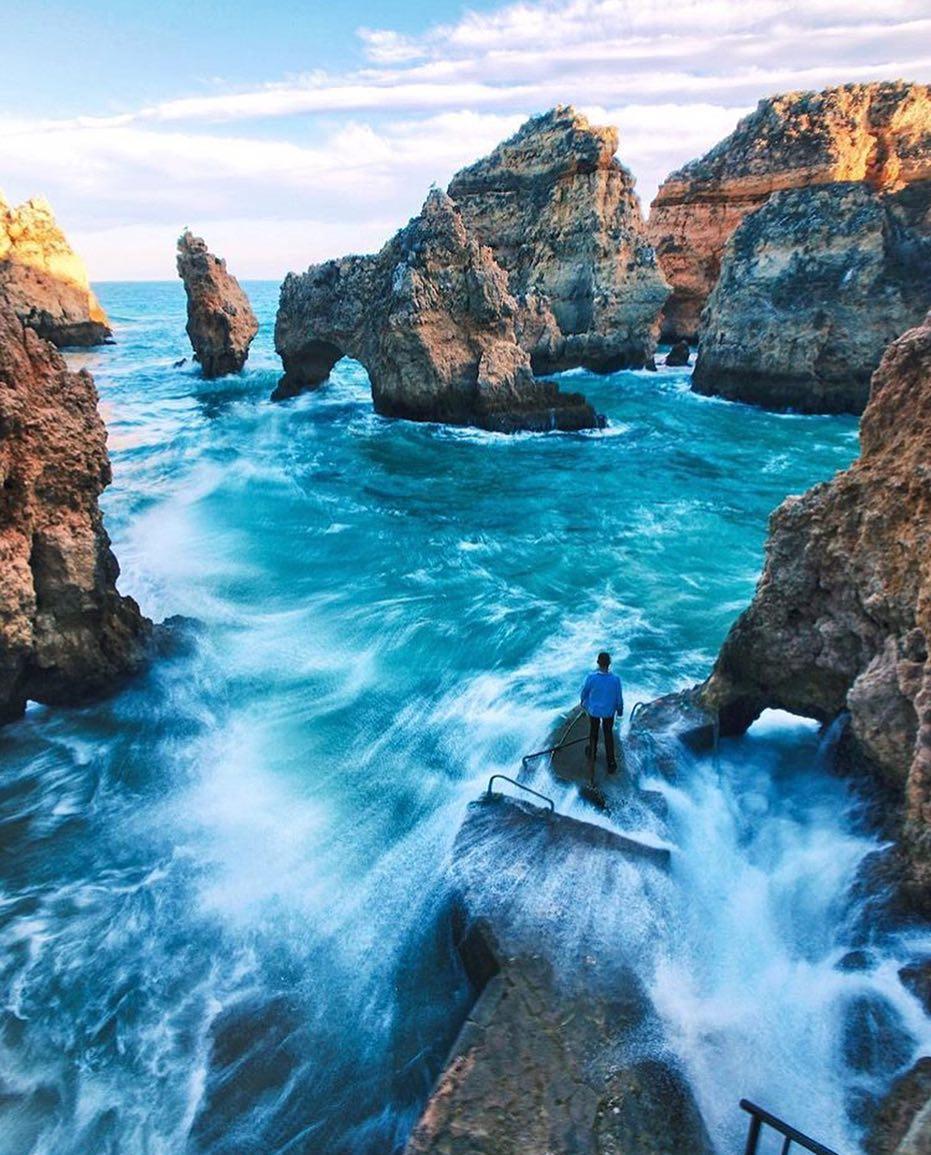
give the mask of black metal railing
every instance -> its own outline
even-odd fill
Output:
[[[530,762],[536,759],[547,755],[551,755],[556,752],[565,748],[589,741],[588,736],[583,737],[565,742],[560,742],[551,747],[524,755],[521,760],[523,771],[527,770]]]
[[[833,1150],[818,1142],[746,1099],[742,1099],[739,1106],[751,1115],[744,1155],[756,1155],[762,1126],[766,1126],[780,1133],[784,1138],[780,1155],[788,1155],[793,1143],[817,1155],[838,1155]]]
[[[514,779],[502,774],[493,774],[489,780],[485,795],[487,799],[492,797],[496,794],[492,789],[492,785],[494,781],[500,779],[540,799],[548,805],[551,812],[555,812],[555,805],[552,799],[545,795]]]

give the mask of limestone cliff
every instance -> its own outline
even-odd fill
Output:
[[[387,416],[472,425],[500,431],[586,428],[596,426],[596,414],[579,394],[562,395],[552,383],[534,380],[528,355],[517,342],[518,305],[508,289],[507,276],[484,246],[469,233],[455,204],[442,191],[432,191],[421,212],[374,256],[352,256],[314,266],[301,276],[290,274],[282,286],[275,338],[286,371],[274,395],[279,399],[324,382],[335,362],[345,355],[359,360],[369,372],[376,411]]]
[[[112,337],[108,319],[91,289],[83,262],[71,248],[56,221],[49,205],[43,198],[33,198],[17,208],[10,207],[0,195],[0,293],[24,323],[58,346],[88,346],[104,343]]]
[[[646,364],[655,347],[659,312],[669,292],[648,239],[632,175],[616,158],[618,135],[613,127],[595,127],[571,107],[558,107],[532,120],[485,158],[456,174],[447,191],[460,207],[467,228],[493,251],[496,260],[507,272],[510,292],[530,310],[520,332],[536,372],[543,373],[582,366],[602,373]]]
[[[187,332],[205,378],[213,378],[240,371],[248,356],[249,348],[259,326],[248,299],[238,282],[227,270],[225,261],[210,253],[203,239],[185,231],[178,241],[177,267],[187,295]]]
[[[651,205],[648,233],[673,292],[664,312],[662,338],[696,337],[701,311],[716,282],[726,242],[742,220],[778,191],[836,182],[863,181],[878,192],[895,192],[931,178],[931,88],[926,85],[891,82],[847,85],[818,92],[794,92],[762,100],[755,111],[739,123],[735,131],[704,156],[669,175]]]
[[[775,193],[763,207],[746,217],[728,241],[719,279],[703,313],[699,351],[691,386],[697,391],[774,408],[792,408],[805,412],[862,412],[869,395],[870,379],[889,341],[920,321],[931,304],[931,239],[909,225],[921,200],[931,208],[931,182],[914,187],[907,213],[894,196],[879,196],[863,183],[832,184]]]
[[[88,372],[71,373],[53,347],[23,326],[11,308],[0,299],[0,723],[21,716],[27,699],[60,704],[76,703],[100,694],[140,664],[150,625],[131,598],[120,596],[115,584],[119,571],[97,501],[110,479],[105,430],[97,409],[96,389]]]
[[[931,314],[889,346],[872,382],[871,397],[861,423],[861,456],[849,470],[780,506],[772,516],[765,565],[753,602],[731,629],[702,695],[706,704],[720,711],[722,733],[743,730],[765,707],[778,707],[827,722],[848,710],[855,749],[868,767],[898,793],[903,802],[903,845],[909,857],[909,892],[918,905],[931,909],[931,581]]]

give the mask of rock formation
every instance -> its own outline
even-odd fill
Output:
[[[893,192],[931,178],[931,89],[926,85],[893,82],[848,85],[819,92],[795,92],[763,100],[733,133],[701,158],[670,174],[651,205],[648,233],[673,292],[663,314],[662,337],[667,340],[696,337],[701,311],[717,280],[726,242],[745,216],[760,207],[777,191],[835,182],[864,181],[877,192]]]
[[[10,207],[0,195],[0,293],[24,323],[58,346],[89,346],[103,343],[112,338],[108,320],[90,287],[84,264],[72,249],[58,226],[48,203],[42,198],[33,198],[17,208]]]
[[[488,250],[469,233],[457,207],[447,195],[437,189],[430,193],[419,216],[397,233],[377,255],[348,257],[314,266],[302,275],[289,274],[282,286],[274,340],[286,371],[273,396],[279,399],[324,382],[334,364],[344,355],[358,359],[369,372],[376,411],[387,416],[473,425],[497,431],[591,428],[598,422],[592,409],[579,394],[561,394],[553,383],[534,380],[529,357],[517,342],[518,305],[508,289],[507,277]]]
[[[104,425],[98,413],[96,389],[88,372],[71,373],[53,347],[23,326],[12,309],[0,300],[0,723],[22,715],[27,699],[53,704],[77,703],[103,692],[141,663],[150,625],[131,598],[119,595],[115,584],[119,569],[105,530],[97,499],[111,478]]]
[[[628,861],[623,839],[605,829],[503,797],[472,804],[456,839],[450,873],[454,938],[477,999],[406,1149],[408,1155],[523,1155],[532,1151],[561,1155],[711,1155],[713,1148],[687,1080],[663,1044],[661,1023],[632,967],[643,958],[662,912],[662,872],[653,860]]]
[[[909,331],[889,346],[872,381],[871,397],[861,422],[861,455],[850,469],[799,497],[788,498],[772,515],[765,565],[753,602],[732,627],[702,694],[705,704],[719,711],[722,733],[741,732],[765,707],[775,707],[828,722],[849,710],[852,742],[857,758],[903,800],[902,844],[907,862],[906,894],[925,911],[931,910],[931,451],[931,313],[920,326]]]
[[[907,214],[894,196],[880,197],[864,183],[832,184],[775,193],[763,207],[747,216],[728,241],[719,279],[703,313],[699,351],[691,386],[697,391],[774,408],[792,408],[804,412],[862,412],[869,395],[869,382],[887,344],[901,332],[920,322],[931,303],[931,238],[908,226],[919,199],[931,209],[931,184],[916,188]]]
[[[866,1155],[927,1155],[931,1150],[931,1057],[922,1057],[909,1070],[895,1080],[889,1093],[883,1101],[869,1127],[863,1145]]]
[[[227,270],[225,261],[210,253],[203,239],[185,231],[178,241],[177,267],[187,295],[187,332],[204,377],[212,379],[241,370],[248,356],[249,348],[259,326],[248,299],[238,282]]]
[[[648,239],[632,175],[615,157],[619,139],[614,127],[594,127],[571,107],[559,107],[531,120],[485,158],[456,174],[447,191],[460,207],[467,228],[490,248],[508,275],[509,290],[529,312],[521,327],[521,342],[530,353],[535,373],[546,373],[581,366],[600,372],[643,367],[655,348],[659,312],[669,292]]]
[[[675,342],[670,349],[665,358],[665,365],[669,367],[683,367],[689,365],[690,355],[690,348],[688,343],[685,339],[680,339]]]

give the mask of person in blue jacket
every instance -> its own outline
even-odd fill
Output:
[[[613,728],[615,715],[623,716],[623,699],[621,679],[610,671],[611,657],[607,652],[600,652],[597,658],[598,669],[587,676],[581,690],[581,704],[590,721],[589,744],[586,749],[593,775],[598,743],[599,729],[603,730],[608,774],[617,771]]]

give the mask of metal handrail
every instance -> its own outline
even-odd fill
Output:
[[[818,1142],[746,1099],[741,1099],[739,1106],[751,1115],[744,1155],[756,1155],[761,1127],[765,1125],[785,1136],[780,1155],[787,1155],[792,1144],[795,1143],[816,1155],[838,1155],[833,1150]]]
[[[514,779],[502,774],[493,774],[489,780],[485,793],[488,798],[493,797],[492,784],[497,778],[503,780],[523,790],[547,803],[551,812],[555,812],[555,805],[552,799]]]
[[[549,748],[530,753],[522,757],[521,761],[523,770],[527,770],[529,762],[537,758],[554,753],[562,749],[585,742],[589,741],[588,736],[586,736],[566,742],[561,742]]]

